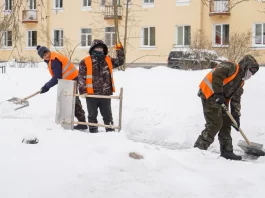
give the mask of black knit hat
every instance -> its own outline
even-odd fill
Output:
[[[38,52],[38,54],[42,59],[44,55],[44,54],[48,52],[50,52],[50,51],[47,47],[38,45],[36,48]]]

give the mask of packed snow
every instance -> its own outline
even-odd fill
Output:
[[[264,182],[265,178],[265,157],[261,157],[256,160],[244,161],[231,161],[220,157],[218,138],[211,146],[208,151],[203,151],[193,148],[193,144],[203,129],[205,123],[200,99],[197,95],[199,83],[209,70],[197,71],[187,71],[175,70],[165,67],[155,67],[150,69],[138,68],[130,68],[125,71],[115,71],[114,78],[117,92],[113,95],[118,95],[122,86],[124,90],[122,129],[120,133],[105,133],[104,128],[100,128],[101,132],[96,134],[69,130],[65,130],[55,123],[57,85],[48,92],[29,99],[29,106],[19,110],[13,111],[18,106],[4,100],[14,97],[23,98],[39,90],[50,78],[46,65],[40,64],[39,68],[7,68],[7,74],[0,74],[0,191],[0,198],[107,198],[141,198],[174,198],[178,197],[185,198],[228,198],[263,198],[265,194]],[[242,109],[241,126],[250,141],[265,144],[264,102],[265,98],[265,69],[261,68],[258,73],[246,82],[244,94],[242,98]],[[243,139],[237,131],[233,130],[232,134],[235,154],[245,154],[237,145],[238,140]],[[118,125],[119,100],[112,99],[112,107],[115,125]],[[38,144],[23,144],[22,139],[26,137],[36,137],[40,140]],[[129,157],[129,152],[136,152],[144,156],[138,160]],[[87,112],[85,99],[81,99],[85,111]],[[100,113],[97,120],[103,123]]]

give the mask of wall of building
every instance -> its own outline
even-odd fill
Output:
[[[232,9],[229,16],[209,16],[209,7],[202,5],[201,1],[197,0],[187,0],[180,3],[176,0],[155,0],[153,4],[143,4],[143,0],[133,0],[133,4],[130,7],[128,27],[128,37],[127,62],[150,63],[166,63],[169,52],[177,42],[176,40],[177,36],[177,26],[190,26],[192,39],[199,29],[202,29],[208,39],[212,40],[214,36],[213,28],[215,24],[229,24],[230,28],[230,34],[235,31],[245,31],[249,29],[253,31],[253,23],[263,23],[265,18],[265,14],[258,11],[263,8],[264,4],[252,1],[240,4]],[[40,1],[37,0],[38,4],[37,8],[38,14],[38,23],[21,23],[21,30],[24,34],[21,47],[18,54],[17,49],[12,53],[12,48],[8,49],[0,48],[1,60],[5,60],[20,57],[31,57],[39,61],[43,61],[37,56],[36,47],[27,47],[27,30],[38,30],[38,45],[45,45],[52,50],[57,50],[65,54],[70,54],[69,52],[74,49],[74,53],[71,57],[73,61],[79,61],[83,58],[88,55],[89,47],[80,47],[81,37],[81,28],[92,28],[92,39],[100,39],[104,40],[104,35],[105,27],[114,26],[114,19],[104,19],[104,7],[94,1],[89,9],[84,9],[82,5],[83,0],[63,0],[63,9],[55,9],[54,0]],[[143,39],[142,27],[155,27],[155,46],[142,46]],[[54,29],[62,29],[65,38],[63,47],[54,47]],[[119,20],[120,29],[119,27],[121,41],[123,44],[124,35],[125,13],[125,7],[123,7],[123,13],[122,20]],[[260,62],[265,63],[265,45],[254,48],[263,54],[257,58]],[[109,47],[109,54],[114,56],[113,47]],[[4,0],[0,0],[0,5],[3,5]],[[121,0],[123,6],[125,1]],[[49,39],[45,34],[49,35]]]

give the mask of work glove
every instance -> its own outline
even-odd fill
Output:
[[[236,116],[234,116],[234,118],[237,124],[237,126],[233,125],[235,124],[233,122],[231,126],[236,130],[239,131],[240,125],[240,117]]]
[[[123,47],[121,43],[122,42],[118,43],[115,45],[115,49],[118,50],[122,49]]]
[[[41,94],[45,93],[49,91],[49,87],[48,89],[45,85],[41,88],[40,94]]]
[[[215,102],[221,105],[225,103],[226,100],[224,96],[223,97],[223,93],[215,93]]]

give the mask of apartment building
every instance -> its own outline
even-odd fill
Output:
[[[168,54],[173,47],[188,47],[192,41],[193,37],[199,30],[203,30],[207,38],[211,41],[214,48],[223,48],[229,46],[229,39],[231,34],[236,31],[245,32],[243,31],[252,30],[252,42],[248,45],[262,54],[257,58],[263,65],[265,62],[265,13],[259,12],[264,10],[265,4],[259,0],[241,3],[237,5],[232,9],[228,9],[229,0],[211,0],[209,5],[205,6],[201,0],[129,0],[129,4],[127,54],[127,63],[135,62],[138,63],[166,63]],[[73,61],[77,62],[88,55],[89,48],[93,39],[103,39],[109,48],[109,54],[114,54],[113,46],[115,45],[116,33],[114,23],[113,0],[4,0],[0,0],[1,12],[1,17],[12,13],[12,7],[15,1],[22,1],[23,5],[19,12],[19,17],[21,21],[19,24],[19,30],[22,35],[21,41],[16,46],[16,50],[13,50],[14,46],[12,27],[8,29],[1,29],[2,33],[0,52],[0,61],[15,59],[42,61],[37,55],[36,48],[37,45],[44,45],[53,50],[57,50],[69,56]],[[119,32],[120,38],[123,44],[125,29],[126,0],[116,0],[118,5],[118,10]]]

